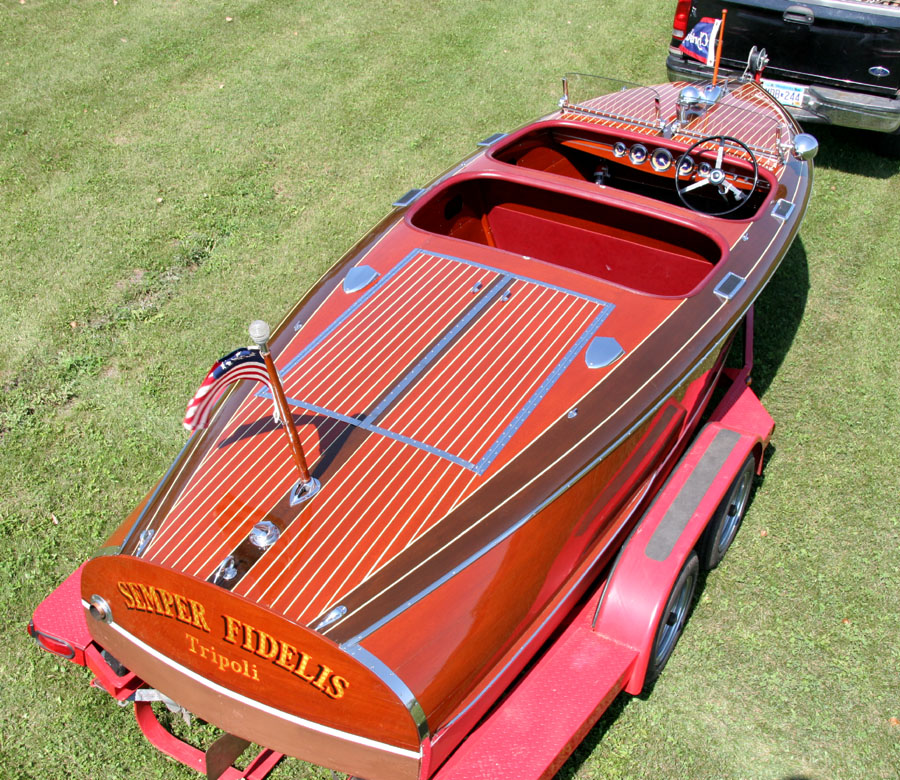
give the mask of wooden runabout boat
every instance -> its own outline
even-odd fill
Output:
[[[372,780],[431,778],[607,569],[689,444],[720,376],[731,339],[795,237],[810,193],[815,142],[753,81],[629,88],[582,76],[567,79],[559,110],[513,133],[487,138],[480,150],[421,190],[413,190],[302,298],[270,339],[258,323],[253,337],[278,371],[273,383],[235,382],[138,509],[62,589],[78,608],[68,640],[35,622],[31,631],[42,645],[92,666],[102,685],[120,699],[165,699],[235,735],[205,767],[216,778],[247,741]],[[719,532],[700,562],[711,568],[727,545]],[[653,677],[671,647],[663,647],[633,678]]]

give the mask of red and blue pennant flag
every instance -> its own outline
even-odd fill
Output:
[[[716,41],[722,23],[721,19],[704,17],[696,24],[684,39],[680,47],[680,51],[695,59],[704,63],[708,66],[713,66],[715,58]]]
[[[264,384],[271,390],[271,384],[264,360],[257,347],[239,348],[218,360],[210,370],[193,398],[188,405],[183,422],[184,426],[190,431],[206,428],[212,409],[227,385],[245,379],[258,381]]]

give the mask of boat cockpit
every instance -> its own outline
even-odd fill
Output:
[[[686,296],[704,281],[726,250],[711,236],[698,229],[617,205],[496,177],[476,176],[453,183],[429,194],[410,214],[411,225],[428,232],[507,251],[585,273],[639,292],[663,296]]]
[[[769,195],[771,184],[747,148],[737,140],[718,136],[706,144],[677,145],[666,139],[579,127],[572,123],[549,123],[544,127],[533,131],[493,150],[490,154],[495,160],[512,165],[550,173],[642,195],[661,202],[683,206],[699,212],[731,219],[747,219],[755,216]]]

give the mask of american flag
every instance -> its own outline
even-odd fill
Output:
[[[266,385],[271,390],[271,384],[264,360],[258,348],[247,347],[238,349],[218,360],[210,370],[193,398],[188,405],[183,422],[185,428],[191,431],[203,429],[207,426],[212,409],[227,385],[245,379],[258,381]]]

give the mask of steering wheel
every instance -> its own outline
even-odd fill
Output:
[[[691,146],[678,160],[676,165],[675,182],[676,191],[682,203],[692,210],[714,216],[722,216],[739,209],[755,191],[759,181],[759,168],[756,157],[748,146],[737,138],[721,135],[702,138]],[[741,190],[730,181],[722,167],[726,144],[738,147],[745,152],[752,166],[753,176],[752,184],[748,191]],[[726,202],[724,209],[716,210],[703,206],[700,202],[692,203],[685,195],[707,186],[715,187]],[[716,149],[703,149],[699,155],[715,154],[715,162],[712,167],[701,172],[702,164],[692,165],[693,153],[705,145],[712,143],[718,144]],[[684,163],[690,163],[689,167]]]

